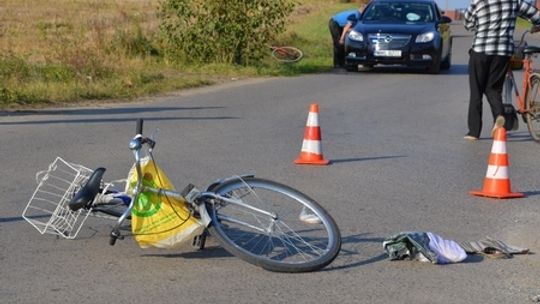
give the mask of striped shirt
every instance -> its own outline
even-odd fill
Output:
[[[475,32],[472,49],[476,52],[491,55],[512,56],[514,47],[514,39],[513,39],[516,22],[518,16],[528,19],[535,25],[540,25],[540,12],[530,3],[523,0],[472,0],[465,13],[465,20],[464,25],[467,30]]]

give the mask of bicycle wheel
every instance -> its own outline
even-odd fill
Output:
[[[283,46],[281,47],[273,47],[272,54],[272,56],[276,61],[286,63],[291,63],[299,61],[303,56],[303,54],[301,50],[297,48],[289,46]]]
[[[235,199],[242,202],[244,206],[220,200],[206,203],[213,223],[209,228],[209,232],[217,238],[225,249],[236,256],[250,263],[271,271],[284,272],[304,272],[317,270],[331,263],[337,256],[341,247],[341,238],[339,230],[335,222],[325,210],[313,200],[304,194],[287,186],[272,181],[256,178],[250,178],[242,179],[238,178],[219,185],[212,191],[223,197]],[[273,214],[265,214],[255,211],[254,207]]]
[[[540,86],[540,74],[533,74],[530,79],[530,87],[525,98],[525,108],[526,112],[527,122],[528,129],[532,137],[536,142],[540,143],[540,98],[539,94]]]
[[[98,205],[91,210],[94,212],[99,212],[113,217],[118,218],[126,211],[127,207],[125,204],[121,203],[112,203],[108,204],[102,204]],[[131,220],[131,214],[128,214],[127,218],[125,219],[130,220]]]
[[[102,202],[96,202],[92,207],[92,212],[99,212],[113,217],[118,218],[127,210],[129,203],[131,199],[126,195],[119,192],[114,191],[108,192],[101,197]],[[131,214],[128,214],[126,219],[131,220]]]

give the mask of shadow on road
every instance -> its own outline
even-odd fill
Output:
[[[483,261],[484,259],[484,257],[480,255],[468,254],[467,257],[462,263],[470,264],[475,263],[479,263]]]
[[[530,142],[534,141],[529,132],[527,131],[512,131],[507,133],[507,141],[510,142],[526,142],[530,141]]]
[[[382,261],[386,259],[387,255],[384,253],[365,259],[358,259],[359,251],[355,250],[360,244],[367,243],[377,243],[381,244],[381,249],[384,238],[380,237],[369,237],[370,233],[365,233],[363,234],[353,235],[342,237],[342,248],[340,253],[337,259],[341,260],[341,265],[337,266],[332,266],[332,264],[321,271],[333,271],[352,268],[361,266]]]
[[[121,108],[78,108],[56,109],[19,110],[9,111],[0,111],[0,116],[16,116],[39,115],[107,115],[132,114],[146,112],[156,112],[186,110],[194,110],[217,109],[221,109],[225,107],[210,106],[206,107],[199,106],[197,107],[143,107]]]
[[[170,254],[164,253],[166,254],[146,254],[140,255],[143,257],[154,257],[175,258],[198,259],[214,258],[235,257],[223,248],[219,246],[207,246],[204,250],[198,251],[193,251],[177,253]]]
[[[455,75],[468,75],[468,65],[462,64],[455,64],[451,66],[451,68],[444,74]]]
[[[4,223],[15,222],[24,221],[24,218],[21,216],[17,216],[19,217],[10,217],[0,218],[0,223]],[[50,217],[50,215],[44,215],[42,216],[34,216],[29,218],[41,218]]]
[[[100,118],[66,119],[48,119],[44,120],[36,119],[37,120],[30,119],[22,121],[0,122],[0,125],[36,125],[57,124],[104,123],[125,122],[134,121],[134,117],[124,118],[104,118],[104,116],[109,115],[136,114],[162,112],[170,113],[176,111],[208,110],[221,109],[225,107],[209,106],[198,106],[196,107],[138,107],[116,108],[83,108],[61,109],[30,110],[10,111],[0,111],[0,117],[46,116],[63,115],[61,116],[72,115],[95,115]],[[181,117],[177,116],[156,117],[152,118],[142,117],[146,120],[153,121],[178,120],[215,120],[238,119],[238,117],[228,116],[190,116]]]
[[[408,157],[406,156],[383,156],[379,157],[368,157],[358,158],[338,159],[334,159],[336,160],[331,159],[330,161],[332,164],[337,163],[351,162],[362,161],[377,160],[384,159],[388,159],[397,158]]]
[[[35,125],[58,124],[73,124],[102,123],[111,123],[134,122],[136,118],[130,117],[126,118],[112,118],[80,119],[70,119],[48,120],[25,121],[9,122],[0,122],[0,125]],[[211,116],[189,117],[177,117],[156,117],[152,118],[146,117],[136,117],[138,118],[142,118],[146,121],[164,121],[187,120],[226,120],[239,119],[239,117],[229,116]]]
[[[540,191],[521,191],[526,197],[527,195],[527,197],[540,195]]]
[[[320,271],[333,271],[361,266],[381,261],[386,259],[387,255],[383,253],[379,255],[358,261],[359,252],[355,249],[359,244],[366,243],[381,243],[385,238],[375,237],[368,237],[369,234],[359,234],[345,237],[342,238],[342,249],[337,259],[340,259],[339,266],[333,266],[331,265]],[[203,251],[196,251],[176,253],[172,254],[162,253],[143,254],[142,257],[154,257],[177,258],[195,259],[214,258],[232,257],[234,256],[219,246],[207,246]]]
[[[331,74],[344,75],[367,74],[423,74],[435,77],[439,76],[450,75],[468,75],[468,66],[463,64],[453,64],[449,70],[441,70],[440,74],[427,74],[426,70],[422,68],[390,65],[391,66],[376,66],[372,68],[360,68],[358,72],[348,72],[344,70],[338,69],[327,73]]]

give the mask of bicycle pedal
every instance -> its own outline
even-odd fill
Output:
[[[203,234],[195,236],[193,239],[192,246],[197,249],[199,250],[203,250],[205,246],[206,236],[206,235],[204,232]]]

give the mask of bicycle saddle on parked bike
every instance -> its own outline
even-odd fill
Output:
[[[96,169],[88,179],[86,183],[74,196],[70,201],[68,205],[72,211],[76,211],[88,205],[95,197],[99,192],[103,175],[106,169],[102,167]]]

